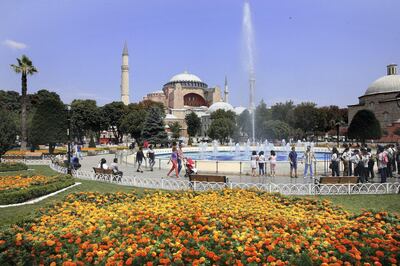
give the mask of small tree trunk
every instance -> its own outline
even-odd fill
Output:
[[[26,73],[22,73],[21,83],[22,81],[21,105],[22,109],[21,110],[21,150],[26,150],[27,146],[27,97],[27,80]]]

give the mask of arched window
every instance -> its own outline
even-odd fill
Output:
[[[200,106],[207,106],[207,103],[203,97],[195,93],[189,93],[184,96],[184,105],[187,106],[199,107]]]

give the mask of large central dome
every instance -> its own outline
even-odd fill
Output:
[[[182,82],[180,81],[189,82],[202,82],[202,80],[197,76],[193,74],[191,74],[186,71],[183,71],[185,72],[173,76],[170,80],[170,82]]]

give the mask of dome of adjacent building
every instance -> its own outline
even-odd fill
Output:
[[[239,106],[234,108],[234,113],[235,111],[236,115],[239,115],[243,113],[246,109],[246,108],[242,106]]]
[[[399,92],[400,92],[400,77],[397,73],[397,65],[395,64],[391,64],[387,66],[387,75],[380,78],[374,81],[368,88],[365,93],[365,95],[369,95],[382,93]]]
[[[191,74],[186,71],[183,71],[185,72],[173,76],[170,80],[170,82],[182,82],[180,81],[188,82],[192,81],[197,82],[202,82],[202,80],[197,76],[193,74]]]
[[[233,111],[234,111],[234,109],[232,105],[228,103],[220,101],[215,103],[210,106],[207,112],[210,114],[218,110]]]

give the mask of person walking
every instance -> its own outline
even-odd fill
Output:
[[[136,154],[136,163],[138,164],[137,171],[138,172],[139,172],[143,173],[143,169],[142,171],[141,167],[144,157],[143,149],[140,145],[139,149]]]
[[[150,171],[153,171],[153,169],[155,162],[155,153],[153,149],[153,145],[149,145],[149,148],[147,152],[147,157],[149,160]]]
[[[264,151],[260,151],[259,154],[258,158],[259,174],[260,176],[264,176],[265,174],[265,161],[266,159],[264,155]]]
[[[314,153],[311,150],[311,146],[307,146],[307,148],[303,155],[302,159],[302,163],[303,161],[305,165],[304,170],[304,178],[307,178],[307,173],[309,168],[310,176],[312,179],[313,177],[313,170],[312,163],[316,160],[315,157]]]
[[[271,177],[275,177],[276,171],[276,162],[277,162],[276,158],[276,154],[274,150],[271,150],[269,159],[268,159],[270,163],[270,173]]]
[[[173,146],[172,149],[172,151],[169,163],[171,162],[172,163],[171,168],[167,175],[169,178],[172,171],[175,171],[176,177],[179,178],[178,167],[178,154],[176,146]]]
[[[179,143],[177,151],[178,155],[178,161],[177,159],[178,165],[178,174],[180,174],[180,170],[181,171],[184,159],[184,154],[182,149],[183,145],[182,143]]]
[[[333,147],[332,151],[331,160],[331,164],[332,176],[339,176],[339,169],[340,161],[339,152],[336,147]]]
[[[388,156],[386,152],[383,147],[384,146],[378,146],[378,157],[377,155],[378,163],[378,169],[381,179],[381,183],[386,183],[387,173],[387,166],[389,159],[388,161]]]
[[[292,179],[293,175],[293,171],[294,173],[294,177],[297,178],[297,158],[298,156],[296,151],[295,150],[295,146],[292,146],[291,152],[289,153],[288,157],[290,165],[290,176]]]

